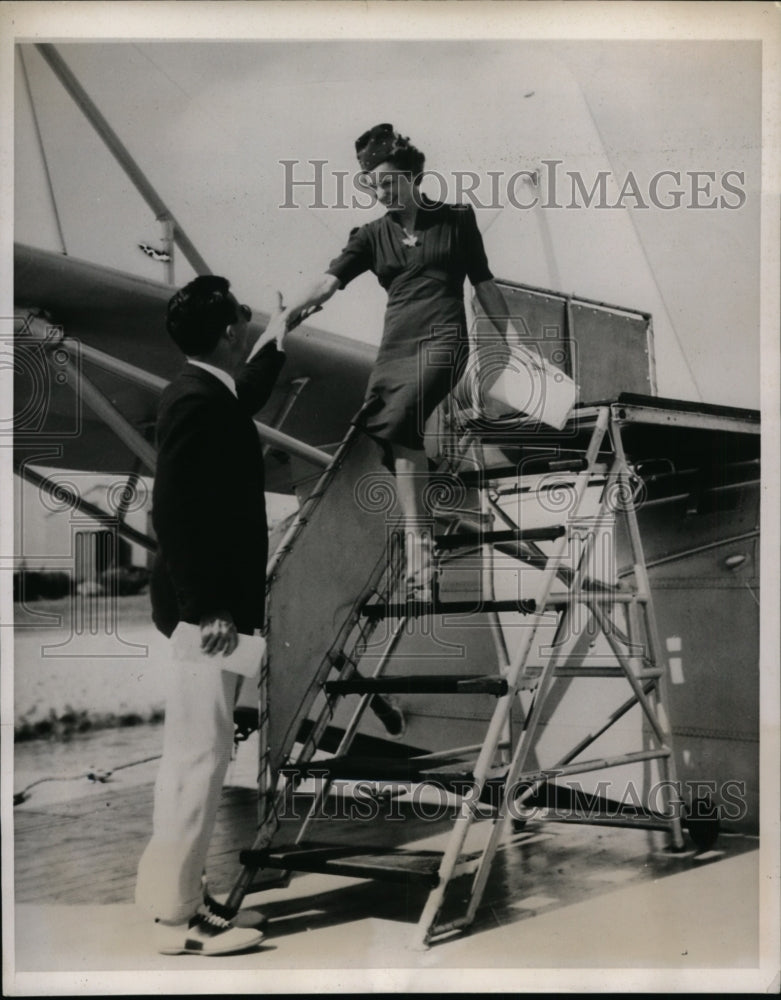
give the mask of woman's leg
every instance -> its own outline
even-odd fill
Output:
[[[424,494],[428,479],[428,468],[425,452],[421,450],[414,450],[394,443],[392,447],[394,469],[397,485],[397,494],[405,521],[409,526],[420,525],[425,518],[430,518],[430,512],[424,509]]]
[[[425,451],[415,450],[394,444],[393,449],[397,494],[404,520],[405,548],[408,586],[420,591],[421,599],[429,599],[433,572],[433,518],[425,500],[425,489],[428,482],[428,467]]]

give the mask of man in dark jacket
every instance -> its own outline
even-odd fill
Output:
[[[252,416],[266,401],[283,364],[284,321],[278,313],[253,347],[249,308],[238,303],[225,278],[202,275],[180,290],[168,303],[167,330],[189,362],[163,393],[159,406],[157,428],[158,461],[153,494],[153,521],[159,547],[151,583],[153,620],[169,638],[180,621],[199,627],[202,656],[169,657],[163,754],[155,790],[153,834],[139,865],[136,900],[155,920],[156,947],[163,953],[227,954],[256,945],[263,937],[259,930],[233,926],[228,914],[206,894],[202,877],[233,740],[233,712],[240,676],[228,668],[240,634],[251,635],[263,625],[267,536],[262,449]]]

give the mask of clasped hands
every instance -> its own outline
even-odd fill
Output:
[[[271,315],[267,327],[256,343],[250,355],[249,360],[268,344],[274,341],[278,350],[284,351],[284,339],[287,333],[314,312],[320,311],[321,306],[317,305],[304,309],[292,310],[284,306],[283,296],[281,292],[277,290],[277,308]]]

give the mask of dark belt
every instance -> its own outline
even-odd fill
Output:
[[[454,295],[461,295],[463,287],[463,281],[457,284],[453,275],[446,270],[420,265],[412,265],[401,272],[395,277],[387,287],[389,295],[393,292],[394,288],[401,279],[406,279],[421,276],[429,277],[439,281],[449,286],[448,291]]]

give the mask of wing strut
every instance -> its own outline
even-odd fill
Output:
[[[14,462],[14,471],[26,481],[53,496],[60,502],[64,502],[73,510],[92,518],[104,527],[116,529],[118,535],[128,541],[139,545],[152,552],[156,551],[157,543],[153,538],[134,528],[124,520],[124,509],[112,513],[83,498],[76,492],[70,490],[55,479],[42,474],[27,463],[17,458]]]
[[[211,270],[153,186],[65,62],[54,45],[47,43],[37,43],[36,48],[49,65],[60,82],[76,103],[146,202],[155,214],[156,219],[164,223],[173,233],[173,239],[197,274],[210,274]]]

